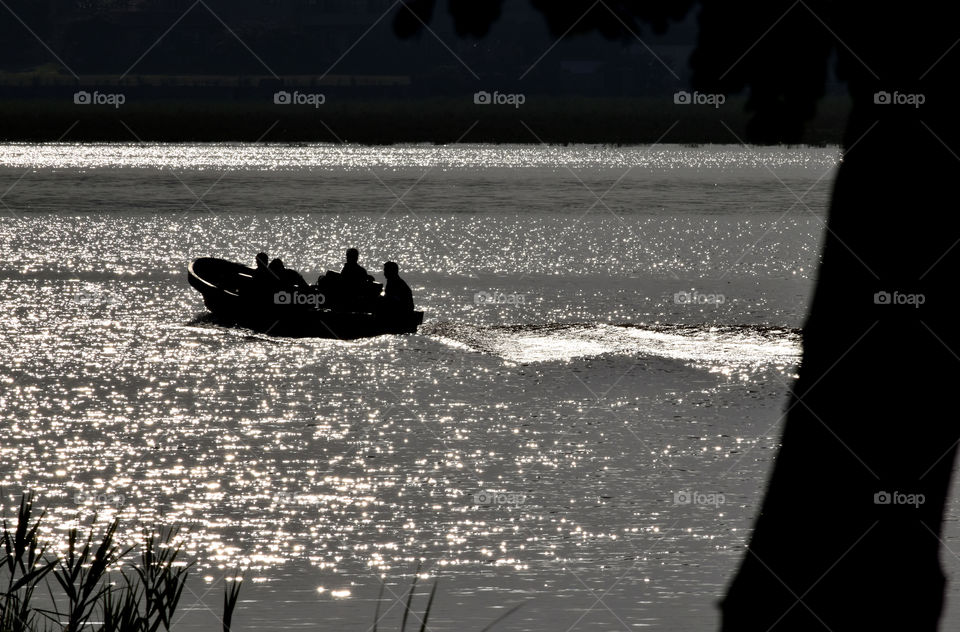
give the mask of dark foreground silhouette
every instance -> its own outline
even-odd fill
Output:
[[[787,407],[782,443],[747,551],[722,603],[723,630],[935,630],[942,611],[945,581],[939,560],[943,515],[959,438],[954,392],[960,373],[960,336],[955,308],[960,251],[960,216],[955,209],[960,161],[956,80],[960,57],[953,5],[925,1],[908,5],[777,1],[713,2],[701,4],[699,46],[693,57],[696,89],[706,92],[750,91],[747,106],[753,115],[745,141],[797,142],[816,109],[830,62],[848,83],[853,106],[843,143],[843,160],[836,175],[817,286],[804,331],[804,358]],[[637,18],[661,28],[690,9],[693,2],[535,2],[556,34],[597,29],[612,37],[634,37]],[[499,2],[450,1],[459,32],[482,35],[498,14]],[[396,16],[397,32],[410,35],[431,13],[433,1],[416,0]],[[804,209],[803,191],[795,191],[799,211]]]

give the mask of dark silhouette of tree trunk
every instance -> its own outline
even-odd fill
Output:
[[[902,4],[708,0],[702,4],[700,40],[692,61],[697,89],[709,92],[749,91],[748,107],[753,113],[748,140],[755,142],[797,142],[821,97],[831,58],[848,84],[853,104],[830,208],[816,290],[804,330],[804,357],[788,406],[781,445],[749,545],[721,606],[723,630],[935,630],[942,611],[945,583],[939,560],[943,517],[959,436],[954,392],[960,375],[960,337],[955,309],[960,252],[960,219],[956,201],[960,170],[957,91],[960,33],[952,4],[929,2]],[[667,18],[685,15],[691,2],[651,3],[622,1],[596,5],[573,31],[596,30],[619,37],[638,19],[664,28]],[[500,3],[472,3],[462,0],[450,5],[462,33],[484,34]],[[556,2],[533,0],[555,32],[561,34],[592,5],[592,1]],[[396,19],[399,33],[413,31],[407,10]],[[433,3],[421,0],[411,6],[417,11]],[[480,15],[471,5],[488,5]]]
[[[945,582],[938,561],[942,518],[958,439],[953,407],[958,369],[956,324],[952,309],[957,252],[949,250],[960,235],[956,214],[943,208],[955,193],[948,167],[960,168],[946,148],[914,117],[891,117],[861,99],[856,103],[846,143],[852,146],[838,171],[816,292],[804,330],[804,360],[790,400],[782,443],[747,553],[723,603],[724,630],[815,629],[937,629]],[[923,295],[923,306],[876,304],[877,292]],[[922,505],[877,504],[879,493],[923,494]]]
[[[750,134],[761,141],[793,140],[814,110],[831,50],[837,53],[840,74],[848,82],[853,104],[830,208],[816,290],[804,330],[804,357],[788,406],[782,442],[747,552],[722,604],[724,630],[767,630],[936,629],[942,606],[945,583],[938,559],[944,505],[947,500],[958,435],[952,397],[960,367],[954,298],[960,224],[954,202],[960,166],[955,109],[956,54],[949,52],[958,37],[951,8],[923,2],[909,6],[814,3],[748,3],[740,8],[712,1],[704,6],[700,50],[693,60],[698,82],[707,89],[749,87],[756,116]],[[741,46],[755,46],[745,59],[724,39],[733,35]],[[776,18],[785,14],[775,28],[763,35]],[[899,504],[911,496],[923,504]]]

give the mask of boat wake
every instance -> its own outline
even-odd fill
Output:
[[[702,365],[721,366],[798,365],[801,357],[801,331],[796,329],[756,326],[730,326],[562,324],[483,327],[451,323],[433,323],[422,328],[421,333],[435,338],[447,344],[499,356],[508,362],[529,363],[564,361],[578,358],[607,355],[622,355],[653,358],[657,357]]]
[[[737,326],[604,324],[559,324],[483,326],[452,322],[432,322],[422,326],[418,333],[457,353],[478,353],[497,357],[506,362],[520,364],[563,362],[581,358],[625,356],[638,360],[660,358],[723,371],[743,368],[788,367],[800,365],[802,334],[800,329],[750,325]],[[209,314],[202,314],[185,325],[230,333],[243,340],[282,343],[293,341],[241,328],[223,327]]]

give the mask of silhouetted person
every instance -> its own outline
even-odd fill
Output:
[[[269,265],[269,271],[274,278],[278,281],[278,285],[286,289],[307,288],[308,284],[302,276],[295,270],[286,268],[280,259],[276,257]]]
[[[261,252],[256,255],[256,266],[253,273],[253,280],[249,287],[250,294],[256,301],[260,302],[272,300],[272,295],[279,287],[279,281],[274,272],[269,268],[269,259],[266,253]]]
[[[282,279],[283,275],[284,275],[285,267],[281,259],[275,258],[270,262],[268,266],[268,270],[272,278],[278,281]]]
[[[359,252],[356,248],[351,248],[346,251],[346,262],[341,271],[341,275],[345,281],[352,283],[360,283],[368,281],[374,281],[374,277],[368,274],[365,268],[358,264]]]
[[[269,258],[267,253],[261,252],[256,255],[256,264],[253,276],[255,282],[259,284],[266,284],[272,276],[269,270]]]
[[[384,264],[383,270],[387,281],[384,291],[384,310],[394,312],[410,312],[414,311],[414,304],[411,290],[407,283],[399,277],[399,270],[398,266],[395,262],[389,261]]]

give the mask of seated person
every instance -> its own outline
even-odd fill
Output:
[[[359,253],[356,248],[351,248],[346,251],[346,262],[340,273],[344,281],[351,283],[360,283],[368,281],[374,281],[374,277],[368,274],[365,268],[358,264]]]
[[[284,287],[302,289],[308,288],[309,284],[305,280],[302,275],[292,269],[285,268],[283,261],[276,257],[269,265],[268,268],[269,273],[274,277],[279,286]]]
[[[389,261],[384,264],[383,270],[387,281],[384,291],[383,298],[383,306],[386,311],[401,312],[410,312],[414,311],[414,303],[411,290],[407,283],[399,277],[399,270],[398,266],[395,262]]]
[[[254,274],[254,279],[261,279],[269,275],[268,271],[269,259],[267,253],[261,252],[256,255],[256,264]]]
[[[261,252],[256,255],[256,265],[252,276],[253,280],[250,289],[257,294],[263,294],[271,292],[277,283],[273,273],[269,270],[269,259],[266,253]]]

